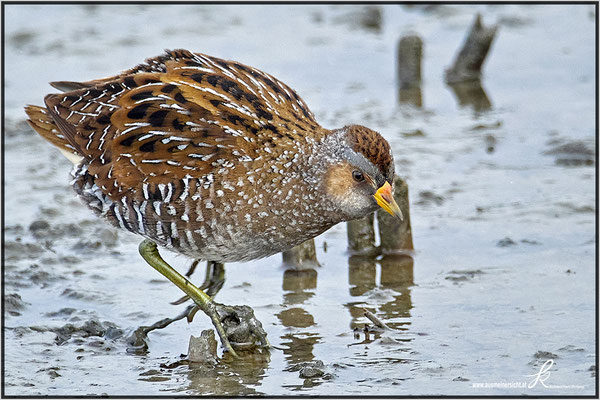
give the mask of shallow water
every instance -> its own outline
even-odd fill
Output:
[[[189,394],[422,395],[591,395],[595,389],[595,177],[597,138],[594,101],[595,9],[588,5],[430,6],[190,6],[6,5],[5,227],[4,267],[5,289],[4,394],[15,395],[134,395]],[[283,269],[280,255],[249,263],[226,265],[226,282],[216,299],[222,303],[251,305],[278,350],[232,362],[227,358],[215,368],[177,364],[187,352],[189,337],[211,326],[200,314],[191,325],[182,320],[150,333],[147,353],[128,354],[126,339],[137,327],[179,314],[185,306],[168,304],[182,294],[145,264],[137,252],[138,237],[110,228],[78,201],[67,184],[70,163],[24,125],[23,104],[41,104],[52,80],[88,80],[113,74],[161,52],[163,48],[185,48],[243,62],[273,74],[297,90],[326,128],[358,122],[381,132],[393,145],[397,173],[408,181],[415,252],[412,258],[373,260],[352,259],[347,253],[345,225],[338,225],[316,239],[320,267],[301,271]],[[443,71],[452,61],[477,11],[482,13],[484,24],[501,24],[484,69],[483,88],[492,107],[483,110],[459,104],[452,90],[443,83]],[[422,108],[397,104],[395,50],[401,34],[418,33],[424,41]],[[377,335],[352,332],[370,322],[361,315],[364,306],[396,330]],[[324,376],[301,378],[296,366],[315,359],[324,362]],[[545,385],[526,388],[548,359],[553,360]],[[165,255],[182,273],[190,261],[176,255]],[[194,274],[194,281],[203,281],[203,271]],[[571,153],[560,146],[571,143]]]

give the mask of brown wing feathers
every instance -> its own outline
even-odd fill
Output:
[[[38,106],[29,105],[24,108],[29,118],[28,122],[30,126],[44,138],[61,150],[73,153],[74,149],[65,138],[46,108]]]
[[[67,93],[48,95],[45,99],[47,109],[30,105],[26,108],[30,125],[41,135],[59,148],[77,153],[85,158],[89,164],[89,173],[95,176],[99,187],[115,198],[132,188],[138,188],[150,176],[155,183],[183,179],[190,174],[201,176],[215,169],[232,167],[261,156],[274,157],[268,143],[273,137],[282,140],[301,140],[307,131],[314,137],[323,132],[306,105],[291,88],[267,74],[244,65],[182,50],[176,50],[148,60],[144,63],[113,77],[81,83],[58,82],[53,85]]]

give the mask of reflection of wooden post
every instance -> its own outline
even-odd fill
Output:
[[[475,111],[482,111],[489,110],[492,105],[486,93],[481,84],[480,80],[460,82],[448,84],[454,93],[458,101],[460,106],[472,106]]]
[[[379,308],[380,315],[383,315],[385,321],[400,317],[405,319],[403,321],[394,323],[395,329],[405,329],[410,323],[410,311],[413,307],[411,292],[411,287],[414,286],[414,261],[412,257],[408,255],[386,255],[380,260],[381,268],[380,283],[382,288],[388,288],[393,290],[398,294],[393,296],[394,299],[383,304]]]
[[[350,253],[354,255],[376,255],[380,252],[375,243],[375,234],[373,225],[374,221],[374,214],[369,215],[360,219],[347,222],[347,239]]]
[[[451,68],[446,70],[446,83],[450,84],[474,80],[479,80],[481,77],[481,67],[487,55],[497,30],[497,25],[487,28],[482,25],[481,19],[481,15],[477,14],[476,18],[466,39]]]
[[[289,268],[284,271],[282,287],[285,292],[284,295],[284,304],[301,304],[303,303],[314,295],[314,290],[317,286],[317,279],[318,275],[316,270],[311,268],[295,269],[297,268]]]
[[[289,250],[282,252],[283,263],[290,266],[319,266],[319,264],[316,255],[316,251],[314,239],[310,239],[296,246]]]
[[[382,24],[382,12],[380,8],[376,6],[367,6],[358,14],[359,20],[360,25],[364,28],[378,32],[381,30]]]
[[[371,257],[357,256],[351,256],[348,260],[348,274],[349,272],[348,281],[350,285],[350,296],[359,296],[376,287],[376,271],[377,269],[375,259]]]
[[[408,255],[386,255],[379,261],[381,265],[381,272],[380,281],[381,287],[394,289],[402,292],[407,288],[414,285],[414,274],[413,270],[414,266],[414,261],[412,257]]]
[[[420,37],[415,35],[409,35],[401,38],[398,47],[398,73],[399,99],[400,103],[406,103],[411,104],[417,107],[422,107],[421,76],[421,64],[423,43]]]
[[[410,219],[408,189],[407,182],[396,176],[395,181],[394,197],[403,214],[403,221],[399,221],[383,210],[378,210],[377,215],[379,227],[381,250],[384,254],[389,254],[401,252],[414,249]]]
[[[288,269],[284,272],[283,279],[283,284],[282,286],[284,291],[300,292],[304,291],[308,289],[315,289],[317,286],[317,271],[313,269],[304,269],[300,270]]]

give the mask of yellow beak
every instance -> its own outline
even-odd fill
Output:
[[[403,217],[402,213],[399,207],[393,198],[391,185],[386,181],[384,185],[381,186],[373,196],[376,200],[378,205],[383,209],[393,216],[396,217],[402,221]]]

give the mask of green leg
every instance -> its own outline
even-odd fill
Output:
[[[208,261],[206,267],[204,283],[197,288],[205,292],[208,296],[213,297],[217,294],[222,287],[225,281],[224,264],[222,263],[212,261]],[[189,270],[184,276],[189,279],[198,264],[200,260],[195,260]],[[176,305],[182,304],[188,301],[190,297],[186,295],[171,303],[171,304]]]
[[[212,299],[201,290],[195,286],[163,260],[158,251],[156,244],[150,240],[146,239],[140,244],[139,249],[140,254],[151,266],[177,286],[193,300],[205,314],[210,317],[224,347],[234,356],[238,357],[231,345],[216,310],[216,306]]]
[[[206,292],[209,296],[213,297],[219,292],[223,285],[225,281],[225,275],[224,264],[219,262],[209,261],[207,264],[207,269],[204,283],[202,285],[203,288],[205,288]]]

